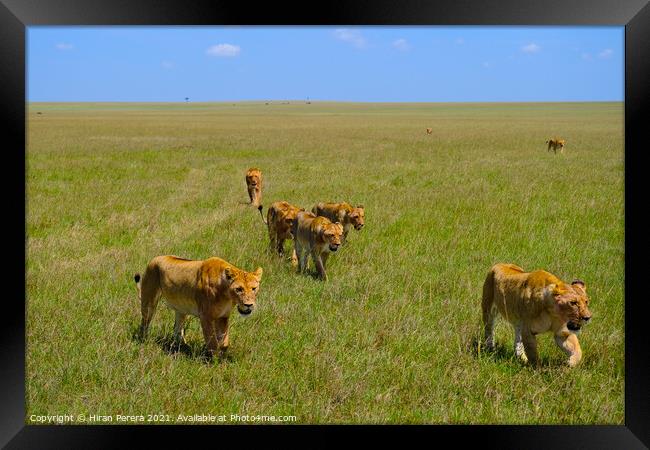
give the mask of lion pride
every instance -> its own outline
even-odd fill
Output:
[[[229,346],[229,317],[234,307],[243,316],[249,315],[256,306],[256,300],[263,271],[260,267],[254,272],[247,272],[238,268],[222,259],[215,257],[204,260],[189,260],[170,255],[156,256],[149,262],[143,275],[135,274],[135,281],[141,304],[142,321],[140,328],[141,338],[146,337],[150,323],[155,313],[158,302],[161,297],[168,306],[176,312],[174,328],[174,335],[177,342],[184,342],[184,324],[188,315],[199,317],[201,326],[208,351],[212,355],[218,351],[223,354]]]
[[[245,179],[247,186],[248,194],[252,205],[257,207],[261,204],[262,192],[262,173],[260,169],[256,168],[251,168],[247,171]]]
[[[258,206],[262,219],[267,226],[269,235],[271,251],[276,251],[281,258],[284,254],[284,246],[285,240],[293,240],[292,229],[292,225],[299,211],[304,211],[304,208],[300,208],[285,201],[278,201],[271,204],[267,212],[267,217],[265,221],[262,211],[263,205]],[[295,250],[292,256],[292,262],[296,262]]]
[[[336,252],[341,244],[341,239],[343,232],[343,227],[339,222],[333,223],[326,217],[318,216],[306,211],[300,211],[293,223],[292,232],[294,239],[295,254],[298,260],[298,273],[304,272],[307,268],[308,263],[307,258],[311,255],[319,275],[321,279],[327,280],[327,275],[325,269],[326,262],[330,253]]]
[[[347,238],[350,228],[353,227],[358,231],[364,227],[365,223],[365,210],[362,204],[355,207],[346,202],[336,203],[322,203],[322,202],[315,205],[312,209],[312,213],[318,216],[326,217],[333,222],[340,222],[343,226],[343,243],[347,242]]]
[[[433,134],[432,133],[432,128],[428,127],[427,129],[426,127],[426,131],[427,135]]]
[[[559,149],[562,154],[566,143],[565,139],[553,138],[545,142],[549,145],[548,146],[547,151],[551,151],[551,147],[556,155],[557,152],[558,147]]]
[[[499,264],[492,266],[483,285],[482,310],[486,347],[491,350],[494,348],[494,328],[497,312],[514,326],[514,349],[516,356],[536,366],[538,360],[536,334],[552,331],[554,335],[555,342],[569,357],[567,362],[570,367],[576,366],[582,358],[582,351],[576,334],[591,317],[585,283],[576,279],[570,284],[563,282],[551,273],[541,270],[526,272],[520,267],[513,264]]]

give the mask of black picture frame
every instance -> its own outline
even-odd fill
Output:
[[[576,448],[646,448],[650,443],[649,339],[644,324],[647,307],[643,286],[648,268],[648,235],[643,218],[647,168],[642,162],[648,141],[644,117],[648,112],[650,66],[650,7],[646,0],[593,1],[585,0],[506,0],[473,1],[467,0],[427,2],[423,0],[384,0],[311,2],[228,2],[217,0],[170,1],[166,0],[125,1],[77,0],[0,0],[0,62],[3,124],[14,145],[5,147],[3,156],[11,161],[3,179],[5,223],[5,244],[9,242],[11,257],[5,258],[4,280],[26,280],[20,273],[20,261],[26,268],[26,162],[25,113],[26,27],[37,25],[612,25],[625,26],[625,396],[625,425],[561,426],[358,426],[351,429],[366,438],[381,438],[388,433],[407,433],[409,437],[424,439],[433,433],[436,439],[451,439],[454,446],[475,442],[484,447],[541,449]],[[208,439],[249,436],[253,432],[266,435],[269,443],[291,432],[291,441],[300,443],[308,432],[318,431],[320,445],[338,445],[341,440],[321,431],[349,431],[350,427],[333,426],[325,427],[297,426],[269,427],[103,426],[38,426],[25,423],[25,304],[16,299],[26,298],[26,284],[14,286],[4,299],[2,362],[0,369],[3,414],[0,426],[0,444],[12,448],[75,448],[80,447],[109,448],[134,444],[133,440],[153,437],[165,443],[182,442],[188,444],[199,434]]]

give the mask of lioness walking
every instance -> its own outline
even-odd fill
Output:
[[[249,315],[256,306],[256,299],[263,271],[260,267],[254,272],[246,272],[219,258],[215,257],[204,260],[189,260],[169,255],[154,257],[148,264],[143,276],[135,274],[135,280],[141,304],[142,320],[140,330],[141,338],[146,337],[148,329],[155,312],[158,301],[162,297],[165,303],[176,312],[174,331],[175,340],[180,343],[184,342],[184,324],[188,315],[199,317],[206,345],[211,355],[218,351],[222,354],[229,346],[229,317],[234,306],[242,316]]]
[[[256,207],[261,206],[262,192],[262,173],[260,169],[256,168],[251,168],[247,171],[245,179],[247,185],[247,189],[251,204]]]
[[[585,283],[575,279],[571,284],[567,284],[548,272],[541,270],[528,273],[514,264],[496,264],[490,270],[483,286],[482,309],[486,347],[491,350],[494,348],[494,328],[497,312],[514,326],[514,349],[516,356],[536,366],[538,360],[536,334],[552,331],[557,345],[570,357],[567,362],[570,367],[576,366],[581,359],[582,353],[576,334],[591,317]]]
[[[566,143],[565,139],[553,138],[546,141],[546,144],[548,144],[547,152],[551,150],[551,147],[553,150],[555,155],[557,153],[557,149],[559,148],[561,153],[563,153],[564,147]]]

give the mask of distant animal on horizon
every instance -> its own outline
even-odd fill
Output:
[[[494,329],[497,312],[514,326],[514,353],[523,361],[536,365],[538,361],[536,334],[553,332],[556,344],[569,356],[567,363],[570,367],[576,366],[582,358],[582,351],[576,335],[584,324],[590,320],[592,315],[589,309],[589,299],[584,281],[574,280],[571,284],[565,283],[551,273],[541,270],[528,273],[520,267],[513,264],[500,264],[492,266],[483,284],[482,310],[485,344],[488,350],[494,350]]]
[[[250,204],[257,207],[261,205],[262,193],[262,173],[260,169],[256,168],[249,168],[246,174],[245,180],[246,180],[248,194],[250,199]]]
[[[365,226],[365,210],[363,205],[358,205],[354,207],[348,203],[344,202],[338,203],[324,203],[322,202],[315,205],[312,209],[312,213],[318,216],[326,217],[331,220],[329,221],[341,223],[343,227],[343,243],[346,243],[350,228],[354,227],[355,230],[359,231]]]
[[[551,147],[556,155],[557,152],[558,147],[559,148],[562,154],[566,143],[565,139],[553,138],[545,142],[549,145],[548,146],[547,151],[551,151]]]
[[[427,135],[433,134],[432,133],[432,128],[426,128],[426,131]]]
[[[277,252],[280,257],[284,256],[284,246],[285,240],[293,240],[292,227],[298,213],[305,210],[284,201],[278,201],[271,204],[267,212],[267,217],[265,221],[262,211],[264,206],[260,205],[258,207],[262,219],[267,226],[270,240],[270,251]],[[292,252],[292,262],[295,266],[297,262],[295,248]]]
[[[175,313],[174,336],[176,343],[184,343],[184,325],[188,315],[199,317],[208,352],[212,355],[218,352],[223,355],[229,345],[229,317],[234,307],[243,317],[251,314],[256,305],[256,300],[263,271],[261,267],[253,272],[245,272],[217,256],[204,260],[190,260],[170,255],[155,256],[149,263],[143,275],[136,273],[134,277],[141,306],[142,321],[140,328],[140,337],[145,339],[160,297]]]
[[[339,222],[333,223],[326,217],[318,216],[306,211],[300,211],[293,223],[292,232],[294,239],[294,247],[297,258],[298,272],[302,273],[306,271],[308,266],[308,257],[311,255],[319,275],[322,280],[328,280],[325,268],[330,253],[336,252],[341,244],[341,238],[343,234],[343,227]]]

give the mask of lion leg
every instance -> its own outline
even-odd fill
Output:
[[[254,200],[253,194],[253,190],[249,185],[248,189],[248,193],[250,201],[251,205],[252,204]]]
[[[157,305],[161,295],[161,292],[159,286],[159,278],[157,270],[154,272],[147,271],[142,279],[141,292],[141,309],[142,319],[140,329],[140,335],[142,339],[146,338],[151,321],[155,314]]]
[[[494,281],[493,274],[491,271],[485,280],[483,288],[482,305],[482,316],[484,327],[484,341],[485,345],[488,350],[494,350],[494,328],[496,320],[496,310],[494,306]]]
[[[576,335],[572,333],[569,333],[568,336],[560,334],[554,335],[556,344],[569,356],[567,363],[570,367],[575,367],[580,361],[582,357],[582,354],[580,345]]]
[[[219,354],[222,355],[226,352],[229,346],[229,321],[228,317],[216,319],[216,333],[219,349]]]
[[[342,239],[342,244],[346,244],[347,240],[347,237],[349,232],[349,228],[344,228]]]
[[[181,344],[185,343],[184,332],[184,327],[186,320],[188,316],[185,314],[176,311],[175,315],[174,332],[174,339],[176,343]]]
[[[312,250],[312,257],[314,261],[314,263],[321,279],[326,281],[327,280],[327,276],[321,255],[319,254],[314,250],[313,252]]]
[[[327,263],[327,261],[330,255],[328,252],[325,252],[321,254],[321,258],[323,266],[323,268],[325,268]]]
[[[283,238],[278,238],[277,241],[277,247],[276,245],[277,251],[279,256],[282,257],[284,256],[284,247],[285,239]]]
[[[525,353],[524,346],[522,338],[522,324],[518,324],[514,326],[514,354],[524,362],[527,362],[528,360]]]
[[[218,352],[218,341],[216,333],[216,328],[214,322],[211,318],[207,317],[206,314],[200,314],[200,321],[204,337],[205,342],[208,352],[211,356]]]
[[[304,272],[307,268],[307,253],[300,243],[298,239],[294,239],[294,251],[297,256],[298,268],[298,272],[300,273]]]
[[[254,204],[256,205],[254,206],[259,206],[261,203],[262,194],[261,193],[261,187],[258,187],[256,190],[255,200]]]
[[[274,254],[277,249],[277,234],[274,228],[269,224],[269,238],[270,242],[269,247],[271,252]]]
[[[525,354],[529,363],[534,366],[538,364],[537,341],[535,335],[531,331],[527,329],[522,327],[522,340],[524,348]]]
[[[490,351],[494,350],[495,346],[494,339],[494,330],[497,316],[495,308],[492,305],[488,308],[484,308],[483,311],[484,333],[484,339],[485,347]]]

